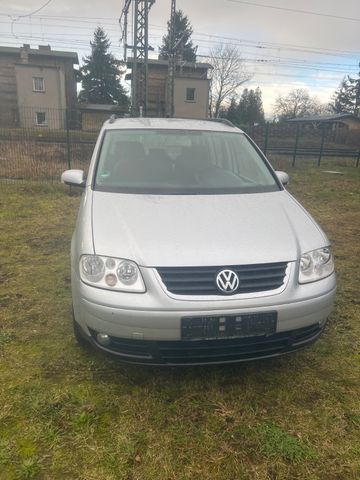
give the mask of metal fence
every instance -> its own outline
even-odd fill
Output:
[[[77,110],[43,110],[35,108],[21,111],[16,121],[0,127],[0,180],[24,180],[59,181],[62,171],[68,168],[78,168],[87,170],[97,136],[103,122],[110,114],[101,112],[91,112],[81,113]],[[310,162],[315,165],[338,165],[358,167],[360,159],[360,132],[347,142],[343,139],[336,138],[330,129],[319,129],[298,127],[291,125],[268,124],[264,126],[253,127],[245,129],[249,135],[267,155],[275,167],[294,166]],[[37,115],[42,112],[46,115]]]
[[[110,115],[99,112],[82,114],[77,110],[30,108],[23,108],[18,111],[14,121],[8,125],[2,124],[0,128],[0,178],[10,180],[28,180],[59,181],[62,171],[68,168],[79,168],[87,170],[97,136],[103,122]]]
[[[326,159],[328,164],[341,164],[345,166],[351,165],[357,167],[359,166],[360,156],[360,130],[352,132],[346,131],[333,130],[330,124],[317,128],[312,125],[300,124],[296,125],[282,124],[271,124],[269,123],[263,126],[244,128],[246,132],[259,146],[270,159],[281,156],[286,158],[289,164],[294,168],[298,162],[310,161],[319,167]]]

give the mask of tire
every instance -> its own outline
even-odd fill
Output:
[[[75,318],[74,311],[72,308],[73,324],[73,330],[75,338],[77,342],[82,348],[89,349],[90,347],[90,342],[86,339],[85,334],[80,326],[76,321]]]

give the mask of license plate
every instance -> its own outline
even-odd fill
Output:
[[[262,313],[253,313],[233,315],[219,316],[189,317],[185,317],[181,319],[181,335],[183,340],[202,340],[247,337],[269,335],[276,332],[277,316],[277,312],[264,312]]]

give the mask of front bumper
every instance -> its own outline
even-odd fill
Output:
[[[189,341],[146,341],[126,339],[110,336],[110,346],[105,347],[98,343],[96,339],[97,332],[90,329],[91,336],[87,340],[95,347],[105,352],[116,356],[123,361],[127,363],[158,366],[191,366],[233,363],[273,357],[285,354],[302,348],[313,343],[320,336],[325,324],[317,324],[300,329],[277,333],[268,336],[228,339]]]
[[[212,301],[199,299],[173,299],[158,288],[151,288],[152,282],[146,282],[150,287],[145,294],[133,294],[107,291],[94,288],[83,284],[72,271],[73,298],[75,318],[87,339],[98,348],[114,354],[123,360],[134,363],[180,365],[235,362],[278,355],[300,348],[315,341],[319,336],[328,317],[332,310],[336,287],[335,275],[311,284],[298,285],[290,280],[284,291],[276,295],[270,295],[253,298],[224,298]],[[181,340],[181,321],[182,317],[203,316],[230,315],[275,311],[277,312],[277,326],[275,334],[258,337],[189,341]],[[105,333],[112,338],[109,347],[102,347],[96,340],[96,333]],[[119,298],[122,306],[119,308]]]

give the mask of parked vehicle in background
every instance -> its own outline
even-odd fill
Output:
[[[85,188],[71,245],[71,269],[75,335],[81,343],[87,342],[128,362],[161,365],[191,365],[235,362],[279,355],[304,347],[318,338],[332,309],[336,287],[334,265],[329,240],[314,220],[284,188],[289,178],[284,172],[275,172],[255,144],[240,130],[228,122],[203,120],[130,118],[108,120],[100,132],[86,180],[82,171],[70,170],[63,173],[62,182]]]

